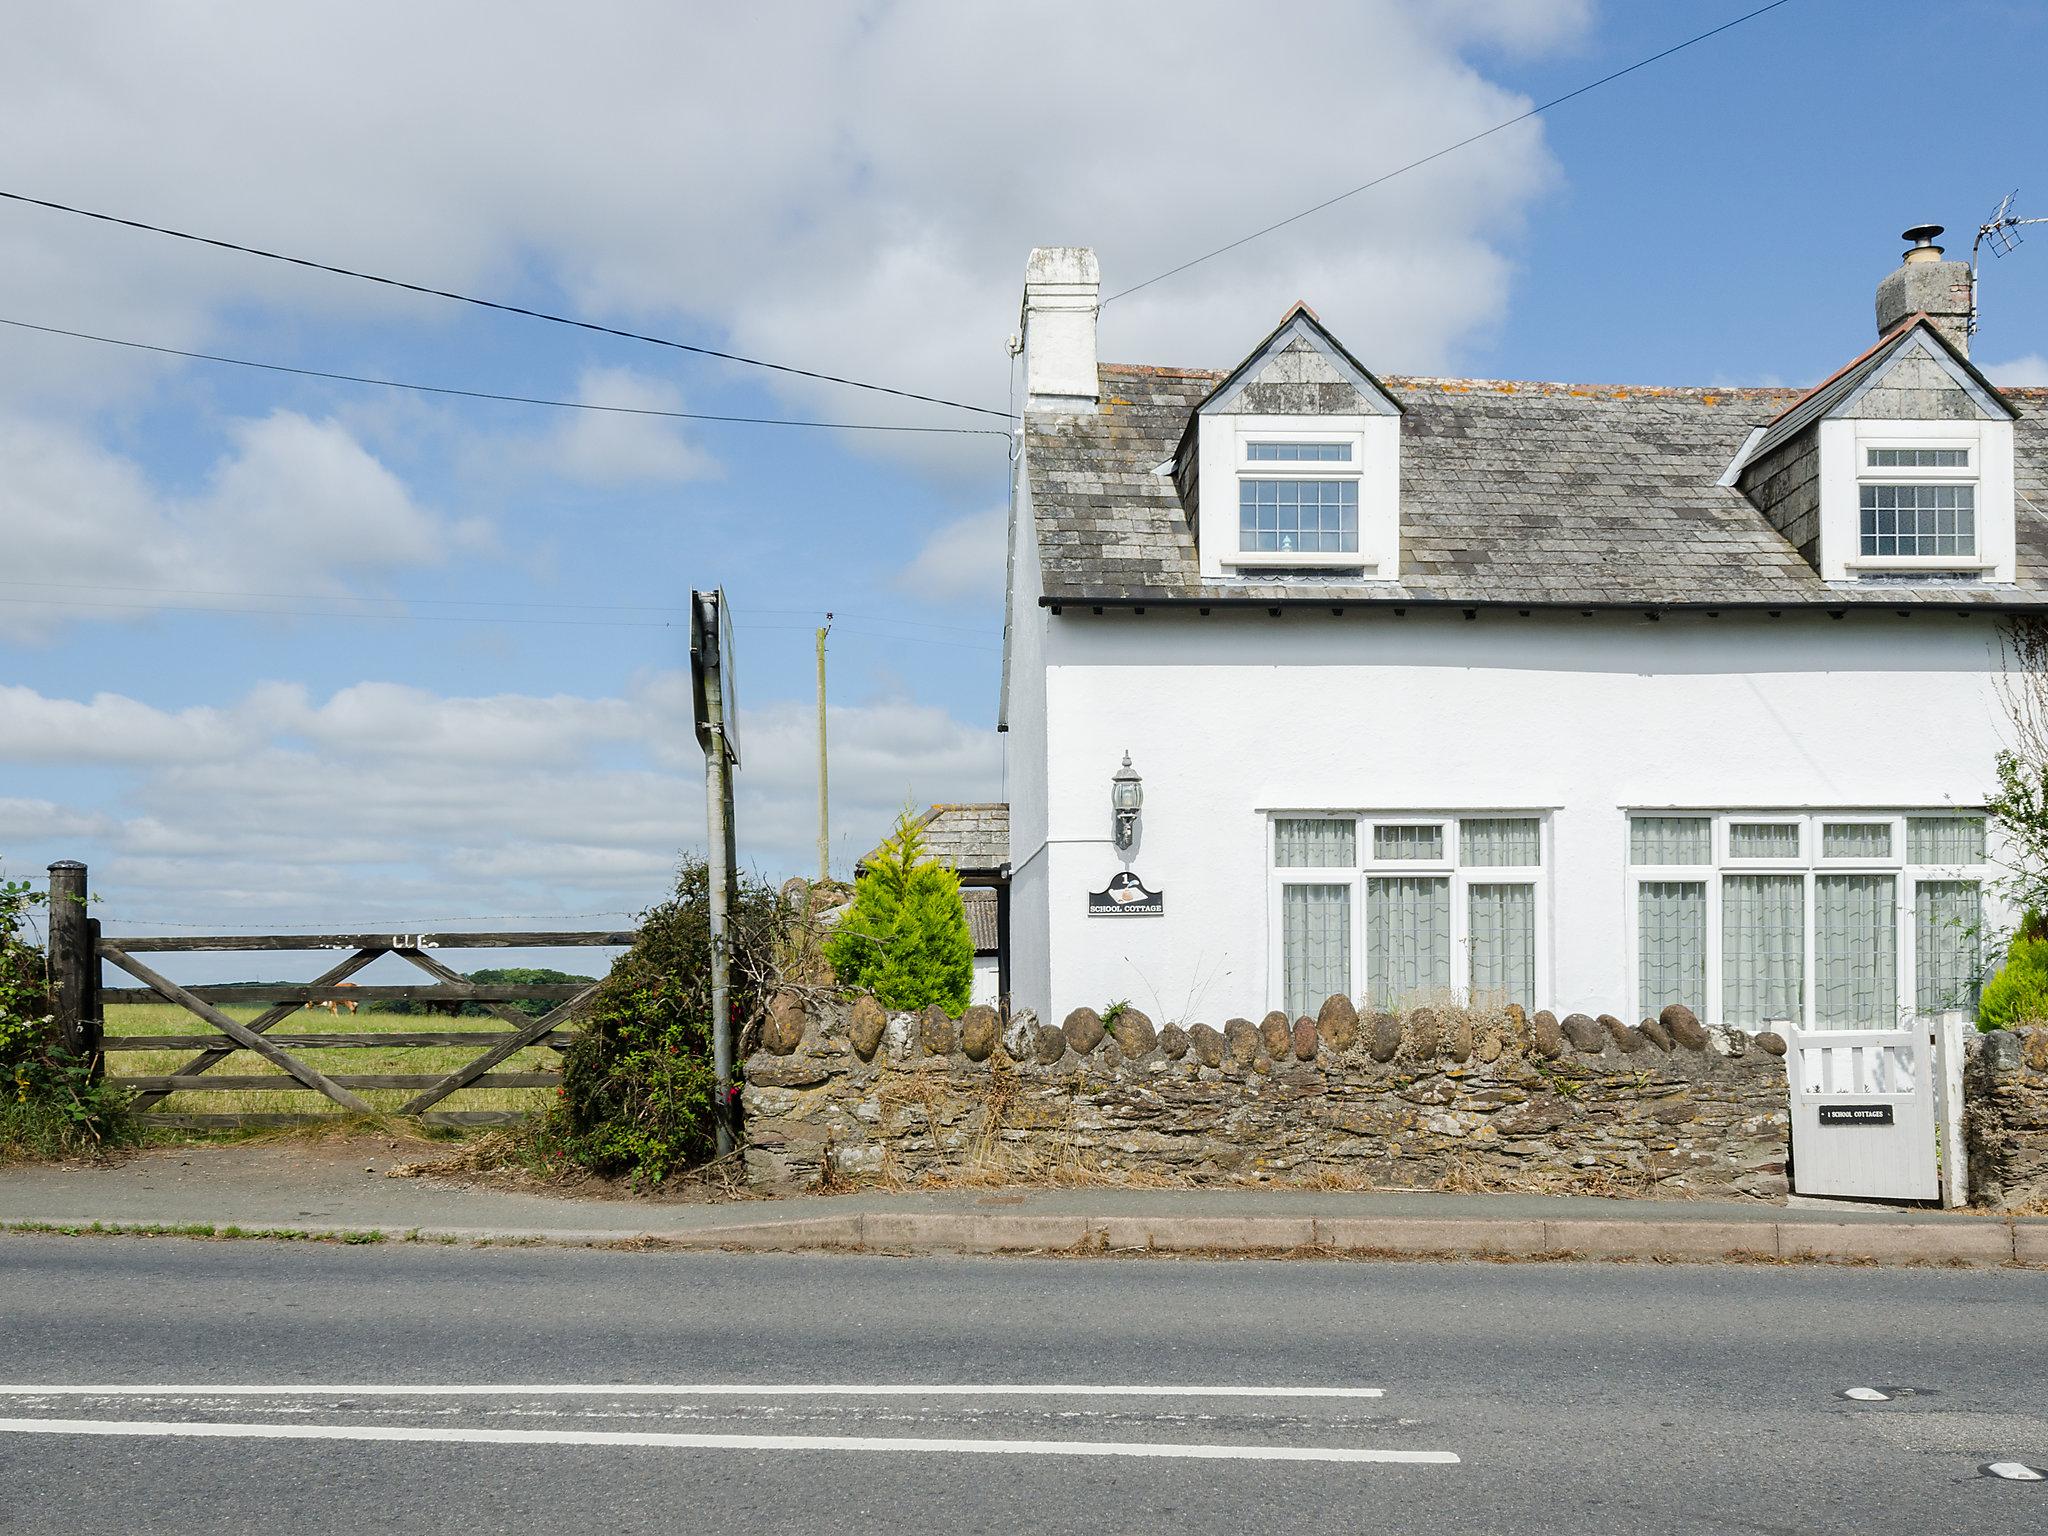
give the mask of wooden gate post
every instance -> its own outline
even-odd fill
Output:
[[[49,866],[48,953],[51,1002],[58,1043],[69,1053],[84,1060],[98,1056],[100,1048],[100,1023],[92,1000],[98,963],[87,904],[87,867],[78,861],[62,860]]]

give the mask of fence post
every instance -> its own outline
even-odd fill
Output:
[[[1935,1084],[1942,1206],[1954,1209],[1968,1204],[1968,1164],[1964,1130],[1964,1100],[1963,1075],[1966,1053],[1965,1040],[1968,1015],[1952,1010],[1936,1015],[1933,1021]]]
[[[99,1028],[92,997],[98,964],[87,905],[87,866],[77,861],[63,860],[49,865],[48,956],[51,1002],[58,1041],[66,1051],[82,1059],[94,1058],[99,1052]]]

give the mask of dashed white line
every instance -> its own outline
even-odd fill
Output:
[[[751,1451],[835,1451],[1029,1455],[1173,1459],[1450,1465],[1461,1461],[1454,1452],[1366,1448],[1117,1442],[677,1433],[634,1431],[519,1430],[397,1426],[173,1422],[0,1418],[0,1433],[90,1436],[434,1443],[517,1446],[568,1445],[589,1447]]]
[[[1383,1389],[1368,1387],[1112,1384],[983,1384],[961,1383],[911,1384],[752,1384],[740,1383],[644,1384],[456,1384],[350,1383],[346,1384],[218,1385],[0,1385],[0,1397],[329,1396],[341,1397],[408,1396],[723,1396],[746,1397],[840,1396],[993,1396],[1168,1397],[1307,1399],[1363,1399],[1383,1397]]]

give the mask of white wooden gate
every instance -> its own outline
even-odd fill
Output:
[[[1937,1153],[1937,1096],[1943,1085],[1936,1054],[1937,1026],[1930,1021],[1902,1029],[1806,1031],[1783,1026],[1791,1104],[1793,1183],[1797,1193],[1889,1200],[1940,1200],[1942,1162]],[[1952,1177],[1959,1174],[1960,1137],[1945,1152]],[[1961,1203],[1959,1178],[1952,1203]]]

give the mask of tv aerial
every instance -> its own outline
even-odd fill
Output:
[[[2020,217],[2013,212],[2013,204],[2018,194],[2016,189],[2003,198],[1989,219],[1979,226],[1971,247],[1970,270],[1970,309],[1967,328],[1968,334],[1974,334],[1978,328],[1977,305],[1977,275],[1981,249],[1987,244],[1995,256],[2002,257],[2012,251],[2021,241],[2020,231],[2023,227],[2048,224],[2048,217]]]

